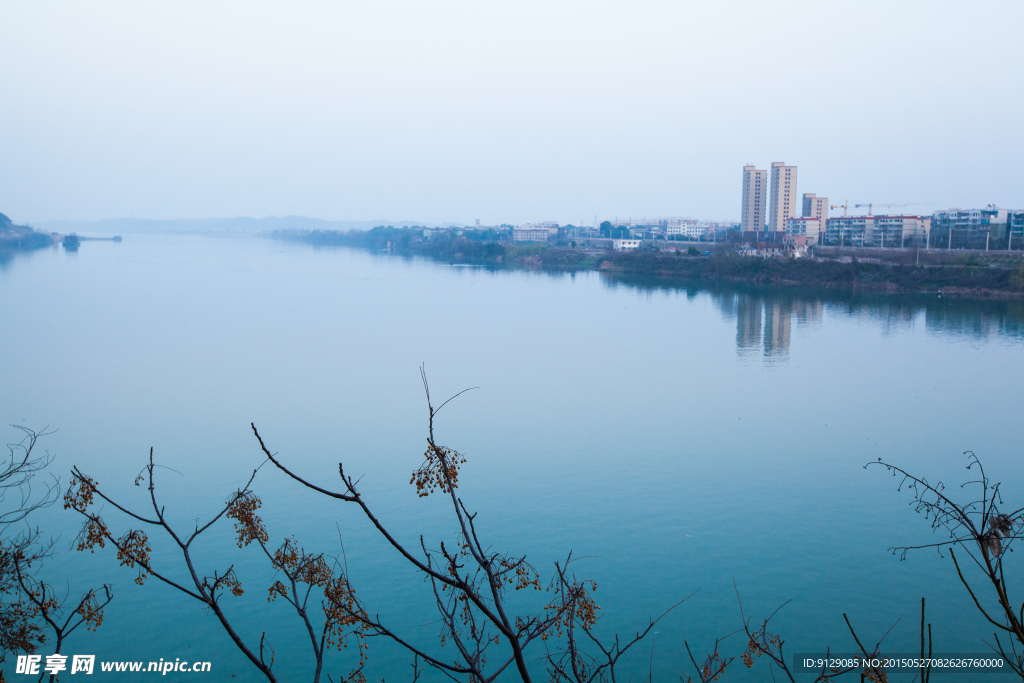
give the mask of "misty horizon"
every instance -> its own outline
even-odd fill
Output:
[[[713,5],[647,2],[620,7],[568,2],[481,7],[472,3],[264,6],[187,3],[155,8],[108,2],[85,6],[5,5],[0,14],[0,84],[8,104],[0,114],[5,165],[0,173],[0,210],[22,224],[137,216],[153,220],[185,220],[216,216],[317,216],[329,220],[377,220],[366,217],[405,216],[426,224],[519,224],[542,220],[579,224],[621,216],[679,216],[738,220],[742,165],[783,161],[800,169],[798,190],[852,203],[930,203],[934,207],[1024,206],[1015,161],[1024,149],[1024,135],[1016,120],[1024,99],[1017,83],[1022,48],[997,28],[1022,24],[1024,5],[1007,1],[969,7],[949,2],[827,4],[726,2]]]

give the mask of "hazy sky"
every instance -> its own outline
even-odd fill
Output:
[[[987,205],[1024,208],[1024,41],[1024,1],[668,1],[362,2],[60,2],[3,0],[0,4],[0,211],[19,221],[120,217],[185,218],[298,214],[333,219],[402,219],[496,223],[667,215],[738,219],[742,164],[783,161],[799,166],[798,190],[854,202],[933,202],[914,211]]]

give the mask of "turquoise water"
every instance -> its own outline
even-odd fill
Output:
[[[900,562],[887,548],[936,540],[885,471],[862,466],[880,456],[937,481],[962,482],[967,448],[976,451],[1019,508],[1024,395],[1024,312],[1020,303],[855,295],[742,287],[689,288],[601,275],[497,271],[255,239],[128,235],[123,243],[85,242],[77,255],[55,250],[20,256],[0,266],[0,422],[59,429],[43,441],[63,484],[76,464],[119,499],[142,507],[145,491],[131,485],[152,446],[159,464],[159,489],[170,518],[185,528],[210,515],[261,461],[250,420],[287,463],[314,480],[335,488],[341,460],[384,522],[406,543],[451,541],[454,525],[441,499],[418,499],[407,481],[422,459],[427,415],[418,368],[424,363],[435,398],[479,386],[443,409],[437,439],[467,455],[460,492],[494,549],[523,554],[547,577],[553,561],[573,550],[579,576],[595,578],[605,631],[633,632],[678,599],[696,593],[662,622],[624,671],[668,681],[691,672],[683,641],[700,654],[741,625],[734,580],[748,615],[763,618],[789,600],[772,622],[791,652],[853,651],[843,612],[872,643],[900,618],[884,643],[890,652],[915,652],[921,596],[927,598],[937,652],[987,652],[985,627],[947,559],[922,550]],[[64,650],[110,660],[210,660],[217,679],[260,680],[202,606],[152,581],[140,589],[108,548],[89,555],[69,549],[80,522],[58,506],[38,514],[36,524],[57,538],[59,552],[42,570],[50,581],[75,593],[108,582],[117,594],[98,633],[77,633]],[[340,535],[353,584],[370,609],[435,652],[438,629],[427,586],[380,540],[354,508],[317,498],[265,467],[254,483],[273,540],[294,534],[305,547],[341,557]],[[267,630],[281,680],[308,680],[310,665],[302,630],[284,603],[265,602],[272,575],[254,549],[236,549],[224,522],[197,547],[206,574],[235,565],[248,592],[224,603],[250,643]],[[372,680],[405,678],[409,659],[386,643],[372,642],[368,672]],[[163,539],[154,539],[154,558],[174,577],[185,578],[184,567]],[[726,680],[771,680],[763,659],[748,673],[736,659]],[[738,655],[746,644],[736,634],[722,643],[723,654]],[[331,658],[331,673],[350,669],[352,651]],[[109,506],[103,513],[120,530],[128,528]]]

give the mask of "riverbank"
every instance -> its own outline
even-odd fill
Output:
[[[954,296],[1024,298],[1024,260],[1019,255],[993,252],[990,257],[937,250],[876,250],[827,248],[810,257],[765,259],[740,255],[728,245],[678,242],[682,250],[665,251],[654,248],[622,251],[594,248],[582,243],[563,246],[505,243],[489,231],[425,231],[421,229],[379,227],[369,231],[276,232],[274,238],[325,246],[345,246],[403,256],[421,256],[444,262],[485,265],[491,267],[575,271],[588,270],[680,280],[748,282],[763,285],[796,285],[832,289],[911,293],[937,293]]]
[[[54,232],[40,232],[30,226],[14,224],[6,215],[0,213],[0,263],[6,263],[16,254],[62,245],[67,251],[77,251],[83,241],[105,241],[122,242],[122,237],[118,235],[109,237],[81,236],[72,233],[65,235]]]
[[[937,293],[956,296],[1024,298],[1024,264],[1015,268],[965,263],[919,266],[875,260],[865,261],[854,256],[763,259],[739,256],[720,250],[710,255],[692,256],[671,256],[656,252],[635,252],[613,253],[598,267],[603,270],[673,279],[746,282],[764,285],[798,285],[832,289],[911,293]]]
[[[0,214],[0,251],[28,251],[48,247],[54,245],[54,239],[52,235],[38,232],[28,226],[16,225],[5,214]]]

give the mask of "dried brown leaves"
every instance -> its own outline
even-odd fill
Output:
[[[262,506],[262,500],[250,491],[238,492],[227,513],[227,517],[234,519],[234,524],[237,535],[237,544],[239,548],[247,546],[254,541],[265,543],[270,539],[262,520],[256,511]]]
[[[87,630],[96,631],[102,623],[103,619],[103,611],[94,591],[91,591],[82,601],[77,610],[86,625]]]
[[[563,628],[568,629],[575,622],[588,632],[596,623],[598,619],[597,611],[601,609],[589,593],[597,590],[597,583],[591,580],[569,582],[562,586],[555,588],[555,592],[559,594],[559,599],[551,602],[544,608],[549,612],[556,612],[556,636],[561,637]],[[547,632],[542,638],[547,639]]]
[[[415,484],[419,497],[426,497],[438,489],[447,494],[458,487],[459,468],[466,462],[466,458],[455,450],[430,443],[424,454],[425,460],[413,474],[410,480],[410,484]]]
[[[64,496],[64,509],[73,509],[81,513],[85,514],[88,507],[92,504],[98,486],[95,480],[83,475],[73,472],[69,486]]]
[[[1005,514],[994,514],[988,519],[989,529],[983,533],[979,541],[982,551],[986,557],[998,558],[1004,553],[1003,540],[1011,540],[1014,536],[1014,528],[1015,520]]]
[[[118,549],[117,557],[122,565],[132,568],[139,564],[139,573],[135,580],[138,585],[143,585],[145,577],[148,575],[146,569],[149,565],[149,561],[151,549],[147,535],[142,530],[130,530],[117,540],[115,545]]]

